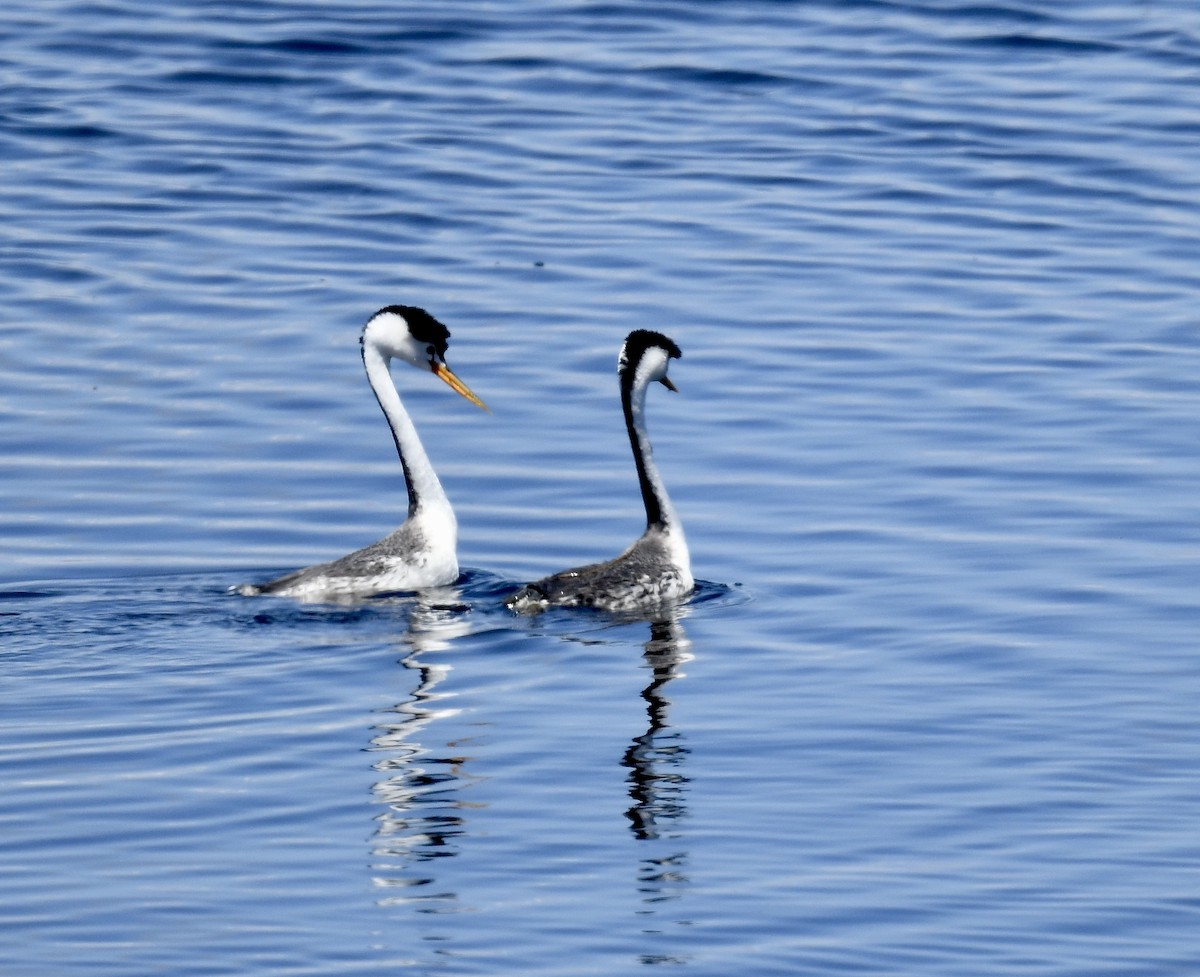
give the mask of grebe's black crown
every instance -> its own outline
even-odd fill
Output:
[[[648,349],[655,347],[662,348],[670,358],[681,358],[681,350],[675,342],[661,333],[651,330],[639,329],[631,332],[626,339],[621,351],[618,362],[618,372],[623,373],[632,365],[638,364]]]
[[[390,313],[401,316],[406,322],[412,336],[420,343],[434,346],[439,357],[444,359],[450,335],[449,329],[424,309],[405,305],[389,305],[379,310],[375,315]]]

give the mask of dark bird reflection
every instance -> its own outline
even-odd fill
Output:
[[[670,702],[665,693],[666,685],[682,675],[681,666],[691,659],[690,643],[678,618],[669,618],[650,621],[650,638],[645,644],[643,657],[652,677],[641,694],[647,705],[647,730],[634,738],[621,761],[629,770],[630,797],[634,803],[625,813],[635,837],[645,840],[658,838],[666,826],[678,821],[685,813],[686,788],[688,780],[683,771],[688,752],[682,732],[671,729],[667,720]]]
[[[380,888],[404,890],[379,901],[383,904],[423,900],[427,912],[453,911],[455,893],[435,891],[436,873],[420,871],[420,865],[458,854],[458,840],[466,831],[466,810],[473,806],[462,798],[462,789],[474,781],[468,769],[471,758],[464,750],[466,744],[449,742],[443,750],[424,746],[429,724],[455,713],[452,694],[438,688],[452,670],[451,664],[423,659],[423,654],[447,649],[454,639],[470,631],[457,607],[423,600],[413,606],[404,642],[411,649],[399,663],[416,677],[416,685],[408,700],[382,711],[369,748],[384,755],[372,765],[379,776],[373,791],[385,810],[377,816],[373,847],[375,882]]]
[[[650,636],[644,647],[643,661],[650,673],[650,680],[640,693],[646,704],[647,725],[645,731],[634,738],[621,759],[628,772],[629,796],[632,802],[625,814],[636,840],[653,843],[638,863],[636,884],[642,907],[638,911],[646,938],[654,944],[672,944],[679,927],[688,922],[674,917],[678,910],[668,910],[666,906],[683,897],[689,885],[687,851],[673,847],[681,832],[674,830],[686,814],[686,795],[689,779],[684,772],[689,753],[683,733],[669,725],[667,685],[683,675],[682,668],[692,658],[691,647],[677,614],[650,621]],[[689,963],[690,955],[676,951],[643,953],[639,962],[645,965]]]

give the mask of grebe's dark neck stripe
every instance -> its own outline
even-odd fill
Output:
[[[619,356],[619,388],[624,417],[633,453],[647,518],[647,528],[664,526],[664,507],[651,476],[651,449],[646,431],[639,429],[639,422],[634,413],[634,386],[638,379],[639,365],[649,350],[660,347],[670,358],[681,358],[681,351],[673,341],[660,333],[648,330],[635,330],[629,334]],[[644,385],[638,396],[645,396]]]
[[[376,314],[389,313],[401,316],[406,322],[411,334],[419,343],[433,345],[440,358],[445,358],[450,333],[449,329],[424,309],[405,305],[389,305],[379,310]]]

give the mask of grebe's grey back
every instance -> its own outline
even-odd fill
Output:
[[[611,611],[633,610],[674,600],[690,593],[694,586],[686,538],[654,461],[645,421],[645,399],[648,386],[656,380],[672,391],[677,390],[666,374],[670,360],[682,356],[679,348],[670,338],[651,330],[635,330],[626,338],[617,361],[621,401],[646,513],[646,530],[640,538],[614,560],[566,570],[528,584],[505,601],[510,608],[520,613],[536,613],[551,606],[589,606]]]
[[[311,601],[347,600],[385,592],[421,589],[455,582],[459,574],[456,552],[457,530],[455,515],[391,378],[390,363],[396,358],[440,378],[459,394],[485,410],[486,406],[444,363],[450,330],[426,311],[412,306],[390,305],[376,312],[364,326],[360,342],[366,376],[390,427],[404,473],[408,495],[408,517],[402,525],[383,539],[334,561],[305,568],[266,583],[241,585],[234,590],[245,596],[265,594],[288,596]]]

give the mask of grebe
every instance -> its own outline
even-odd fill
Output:
[[[390,305],[377,311],[364,326],[360,342],[366,376],[390,427],[407,483],[408,517],[402,525],[383,539],[334,561],[301,569],[266,583],[241,585],[234,589],[242,595],[282,595],[309,601],[344,601],[385,592],[414,590],[452,583],[460,576],[456,554],[457,527],[455,515],[391,378],[390,363],[395,358],[435,375],[466,399],[487,411],[487,407],[444,363],[450,330],[426,311],[412,306]]]
[[[537,613],[551,606],[588,606],[610,611],[624,611],[662,604],[687,595],[694,587],[687,544],[679,521],[654,462],[645,422],[646,390],[656,380],[673,392],[677,389],[667,376],[669,361],[682,355],[678,345],[661,333],[638,329],[627,335],[618,359],[620,397],[646,512],[646,529],[643,535],[619,556],[610,561],[563,571],[529,584],[507,599],[506,604],[517,613]]]

